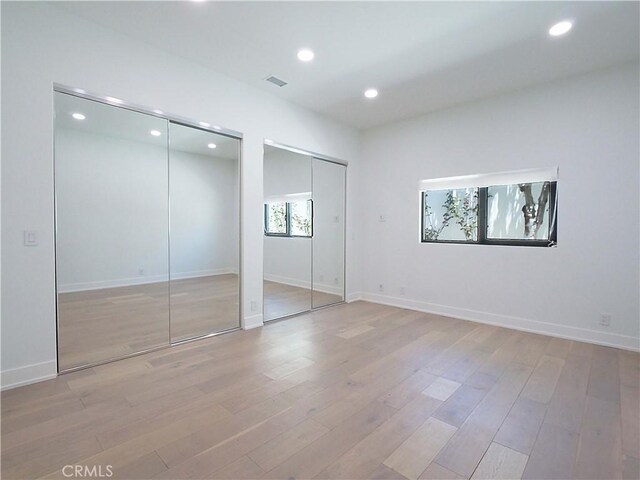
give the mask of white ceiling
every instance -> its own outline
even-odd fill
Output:
[[[208,131],[169,122],[165,119],[61,93],[57,93],[55,97],[56,127],[69,129],[153,145],[166,148],[168,140],[167,130],[169,130],[169,143],[171,151],[177,150],[221,159],[237,160],[239,156],[239,140]],[[86,116],[84,120],[76,120],[71,116],[75,113],[80,113]],[[153,136],[149,133],[153,130],[161,132],[161,136]],[[214,143],[217,147],[213,149],[208,147],[208,143]]]
[[[61,8],[167,51],[192,60],[226,75],[356,127],[366,128],[440,109],[464,102],[638,59],[640,39],[639,2],[218,2],[186,2],[54,2]],[[567,36],[552,38],[546,33],[552,24],[563,19],[572,19],[575,27]],[[297,60],[296,54],[300,47],[310,47],[316,54],[314,61],[305,65]],[[290,85],[280,88],[263,81],[271,73],[287,81]],[[381,94],[374,100],[366,100],[361,93],[370,86],[378,88]]]

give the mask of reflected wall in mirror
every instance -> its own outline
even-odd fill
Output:
[[[313,158],[313,196],[314,218],[313,255],[313,308],[316,308],[344,301],[344,285],[345,207],[346,167],[338,164]]]
[[[312,189],[311,160],[309,156],[265,145],[264,164],[264,320],[267,321],[310,310],[312,305],[311,293],[312,243],[311,235],[313,230],[311,193]]]
[[[170,199],[170,270],[171,340],[174,342],[239,327],[239,166],[240,140],[171,122],[170,127],[170,153],[169,157]]]
[[[167,120],[60,93],[55,93],[55,115],[56,250],[58,305],[58,347],[59,371],[97,363],[168,344],[169,340],[168,237],[168,195]]]

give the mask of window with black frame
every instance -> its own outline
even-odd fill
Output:
[[[301,200],[303,201],[285,202],[276,202],[264,204],[264,232],[266,236],[297,237],[313,237],[313,207],[312,200]]]
[[[440,188],[443,182],[434,182],[435,188],[421,190],[421,241],[425,243],[458,243],[527,246],[555,246],[557,242],[557,180],[545,180],[519,183],[491,184],[478,178],[478,187],[451,188],[447,189]]]

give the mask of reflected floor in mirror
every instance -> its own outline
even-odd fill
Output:
[[[59,294],[59,361],[61,370],[92,364],[169,344],[168,332],[169,310],[167,295],[169,286],[167,281],[147,284]],[[173,342],[185,339],[239,327],[238,298],[238,276],[234,274],[218,275],[171,281],[171,334]]]
[[[264,320],[267,321],[307,311],[311,309],[311,291],[307,288],[303,288],[277,282],[264,280]],[[318,291],[313,291],[313,301],[314,305],[328,305],[338,303],[343,301],[342,296]]]

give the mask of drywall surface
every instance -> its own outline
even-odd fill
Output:
[[[355,130],[189,62],[62,11],[54,6],[37,2],[3,2],[2,7],[2,276],[2,386],[15,385],[51,376],[56,370],[53,192],[53,83],[79,88],[238,131],[243,133],[241,208],[242,325],[246,328],[261,325],[263,245],[262,216],[262,159],[264,138],[347,160],[354,175],[350,176],[349,195],[356,200],[359,138]],[[354,248],[358,228],[348,224],[348,292],[359,292],[358,257]],[[23,246],[24,230],[37,231],[39,245],[30,247]],[[355,213],[355,202],[348,207]]]
[[[639,348],[639,117],[639,64],[632,64],[481,101],[412,120],[366,131],[363,138],[361,187],[363,210],[363,282],[365,299],[513,327],[630,348]],[[558,199],[558,248],[543,248],[419,243],[420,204],[418,182],[423,179],[551,166],[559,166]],[[601,312],[612,314],[609,328],[599,324]]]

